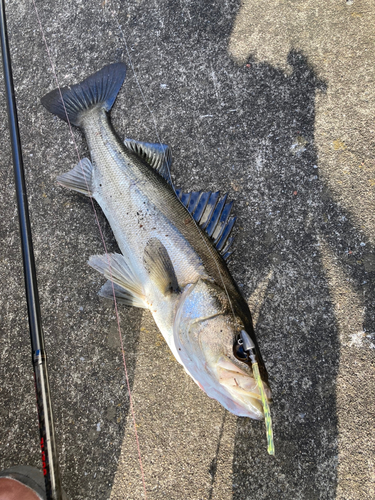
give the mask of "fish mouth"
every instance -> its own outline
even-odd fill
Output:
[[[262,399],[258,385],[255,379],[236,365],[230,358],[225,355],[221,356],[214,365],[204,364],[188,363],[182,351],[178,352],[183,360],[185,369],[201,389],[211,398],[215,399],[225,408],[236,416],[245,417],[257,420],[264,420],[264,415]],[[268,402],[271,402],[271,392],[267,384],[263,380],[263,386]]]
[[[217,380],[221,387],[222,399],[220,402],[230,411],[238,416],[243,416],[258,420],[263,420],[264,418],[262,399],[258,385],[255,379],[246,372],[240,368],[228,357],[224,355],[218,359],[215,369]],[[269,402],[271,399],[271,392],[267,384],[263,381],[264,391]]]

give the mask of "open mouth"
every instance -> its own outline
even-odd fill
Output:
[[[259,388],[255,379],[235,364],[226,356],[221,356],[217,363],[216,370],[220,385],[229,393],[231,401],[229,410],[239,416],[245,416],[259,420],[263,418],[263,407]],[[271,395],[269,388],[265,387],[267,397],[269,400]]]

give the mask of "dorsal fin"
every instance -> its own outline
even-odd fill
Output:
[[[192,215],[194,219],[212,240],[215,247],[226,261],[232,253],[229,249],[233,242],[234,238],[229,238],[235,222],[236,217],[229,217],[231,209],[233,205],[233,201],[227,201],[227,194],[221,197],[219,191],[213,193],[200,191],[184,193],[181,189],[175,189],[176,195]]]
[[[124,142],[125,147],[133,152],[145,161],[159,173],[167,182],[171,184],[170,175],[170,168],[172,161],[171,151],[168,145],[156,143],[148,143],[126,138]]]
[[[234,239],[229,237],[236,219],[235,217],[229,218],[230,212],[233,205],[233,201],[227,201],[227,194],[220,198],[220,191],[214,192],[208,191],[184,192],[180,189],[176,187],[175,192],[177,196],[193,217],[194,219],[213,241],[215,247],[226,261],[232,253],[229,249]],[[159,173],[168,183],[172,185],[170,177],[170,168],[172,161],[171,152],[169,146],[163,144],[142,142],[127,138],[124,142],[125,147],[137,155],[145,161]]]

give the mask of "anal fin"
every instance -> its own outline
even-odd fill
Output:
[[[92,196],[92,180],[93,166],[91,162],[88,158],[83,158],[72,170],[62,175],[57,177],[57,182],[64,187],[81,193],[87,196]]]

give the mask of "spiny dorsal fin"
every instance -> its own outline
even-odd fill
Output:
[[[174,292],[178,292],[179,288],[173,265],[166,249],[158,238],[151,238],[146,245],[144,252],[144,264],[146,269],[149,274],[152,281],[159,289],[163,295],[169,295]]]
[[[169,170],[172,162],[171,150],[168,145],[156,143],[148,143],[126,138],[124,142],[125,147],[135,153],[157,171],[167,182],[171,183]]]
[[[227,201],[227,194],[221,197],[219,191],[213,193],[200,191],[184,193],[180,189],[176,189],[176,195],[181,201],[191,214],[196,222],[205,230],[208,235],[213,241],[215,247],[226,261],[232,253],[228,251],[233,242],[234,238],[229,238],[235,222],[236,217],[229,217],[233,205],[233,201]]]

